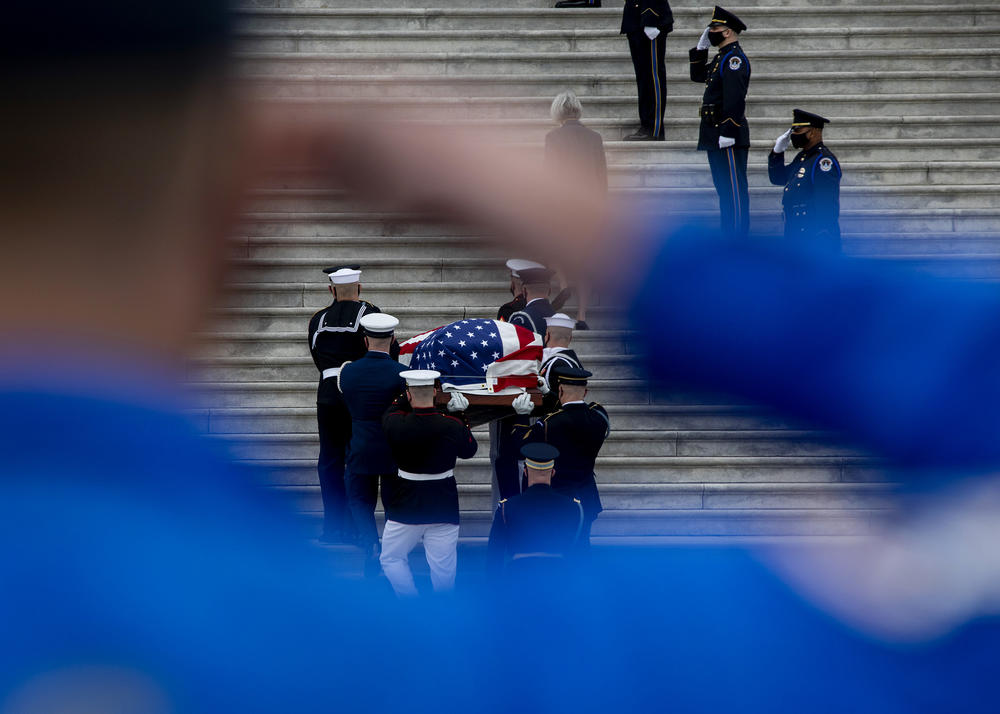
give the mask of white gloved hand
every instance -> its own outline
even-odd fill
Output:
[[[517,414],[522,415],[528,415],[533,411],[534,407],[532,400],[531,395],[526,392],[516,397],[512,402],[512,406]]]
[[[788,148],[790,146],[792,129],[788,129],[786,132],[779,136],[774,145],[774,153],[784,153]]]
[[[538,388],[543,395],[547,394],[551,391],[549,386],[545,378],[539,375],[537,380]]]
[[[732,146],[736,143],[735,139],[727,137],[720,136],[718,143],[720,149],[724,149]]]
[[[654,40],[659,36],[660,30],[654,27],[645,27],[644,32],[649,39]]]
[[[706,27],[699,39],[696,46],[696,49],[701,50],[707,50],[711,46],[708,35],[709,35],[709,29],[710,28]]]
[[[452,395],[446,407],[449,412],[461,412],[466,410],[469,405],[469,401],[465,395],[457,391],[452,393]]]

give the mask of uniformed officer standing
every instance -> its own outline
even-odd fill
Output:
[[[476,454],[477,444],[463,413],[470,402],[459,392],[453,393],[446,408],[459,416],[443,414],[434,407],[435,383],[441,373],[430,370],[407,370],[400,373],[407,385],[406,399],[399,399],[383,416],[383,427],[392,456],[398,466],[397,477],[387,479],[392,485],[382,491],[386,518],[382,541],[381,566],[398,596],[417,595],[407,555],[422,540],[430,571],[434,591],[450,590],[454,584],[457,562],[456,548],[459,530],[459,505],[457,487],[453,471],[458,458],[467,459]]]
[[[530,425],[526,417],[521,418],[515,427],[515,434],[521,436],[525,443],[541,442],[555,446],[560,454],[556,461],[552,484],[555,490],[580,500],[584,509],[585,520],[580,540],[581,547],[588,547],[592,524],[602,509],[595,476],[596,458],[610,430],[610,422],[607,412],[600,404],[584,402],[587,391],[587,379],[593,375],[588,371],[568,368],[558,373],[558,397],[562,408]],[[516,411],[531,397],[524,394],[516,398],[513,405]]]
[[[768,160],[769,179],[772,184],[785,186],[782,201],[784,220],[784,234],[787,239],[808,239],[833,251],[840,251],[839,204],[839,191],[842,172],[837,158],[823,142],[823,128],[830,120],[815,114],[795,108],[792,127],[778,138]],[[801,150],[787,166],[784,162],[784,153],[790,145]]]
[[[541,335],[545,334],[545,318],[554,314],[555,310],[548,299],[551,293],[551,282],[554,272],[546,268],[531,268],[518,271],[523,285],[523,291],[525,303],[524,307],[510,315],[509,323],[521,326]]]
[[[494,578],[505,572],[510,576],[521,577],[550,576],[561,572],[567,558],[573,554],[584,524],[584,515],[580,501],[555,491],[551,485],[555,460],[559,455],[558,449],[548,444],[531,442],[521,449],[528,486],[524,492],[511,498],[500,501],[496,510],[489,536],[487,559],[488,570]]]
[[[623,138],[627,141],[662,141],[664,137],[663,119],[667,89],[664,59],[666,37],[673,29],[673,18],[668,0],[625,0],[620,33],[627,37],[637,85],[640,126],[637,131]]]
[[[576,322],[565,313],[557,313],[545,319],[546,329],[543,356],[539,372],[540,380],[539,387],[544,395],[540,411],[541,415],[550,413],[558,409],[557,382],[556,376],[561,368],[583,369],[583,365],[574,350],[570,348]]]
[[[383,502],[390,477],[397,473],[397,467],[391,456],[382,426],[382,419],[388,407],[398,398],[405,388],[405,381],[399,376],[406,368],[391,358],[389,353],[398,319],[385,313],[366,314],[360,321],[369,351],[360,359],[342,365],[338,385],[352,419],[351,441],[347,462],[347,493],[349,506],[358,535],[358,543],[365,553],[365,575],[370,577],[378,574],[380,552],[375,515],[380,479],[383,486]]]
[[[750,142],[748,125],[745,113],[745,102],[751,74],[750,64],[738,42],[738,36],[747,26],[733,14],[716,6],[713,18],[694,48],[690,50],[690,76],[692,81],[705,83],[700,124],[698,150],[706,151],[720,205],[721,230],[728,235],[747,235],[749,228],[749,196],[747,178],[747,165]],[[718,55],[708,64],[708,49],[710,45],[719,47]]]
[[[337,385],[340,368],[346,362],[362,357],[367,350],[359,321],[367,314],[381,312],[375,305],[359,299],[361,270],[356,266],[325,268],[331,282],[330,290],[334,297],[332,304],[314,314],[309,322],[308,336],[311,355],[321,375],[317,393],[317,416],[320,446],[318,472],[324,508],[324,526],[321,541],[331,543],[352,543],[356,537],[347,502],[345,479],[346,457],[351,435],[351,418]]]

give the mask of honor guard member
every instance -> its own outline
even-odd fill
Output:
[[[539,387],[544,396],[540,409],[542,414],[550,413],[558,409],[557,382],[557,376],[560,369],[582,369],[583,365],[574,350],[570,348],[576,322],[565,313],[557,313],[545,319],[546,329],[543,356],[539,372]]]
[[[747,235],[749,228],[749,196],[747,178],[747,162],[750,143],[748,123],[745,114],[745,103],[751,72],[750,64],[738,42],[738,36],[747,26],[734,14],[716,6],[712,20],[701,36],[696,47],[690,50],[690,76],[692,81],[705,83],[699,133],[698,150],[706,151],[720,206],[721,230],[728,235]],[[713,60],[708,62],[709,45],[720,48]]]
[[[454,585],[457,561],[456,549],[459,530],[459,502],[454,470],[457,458],[468,459],[476,453],[477,443],[463,414],[469,403],[467,397],[455,391],[446,407],[453,415],[442,414],[434,405],[435,382],[441,373],[431,370],[407,370],[400,373],[407,385],[406,398],[400,398],[383,416],[383,427],[392,457],[398,466],[397,477],[389,479],[392,487],[382,490],[386,519],[382,542],[381,565],[395,592],[402,597],[417,594],[408,560],[409,553],[422,540],[435,592],[450,590]]]
[[[523,308],[513,313],[508,321],[512,324],[519,325],[541,335],[545,333],[545,318],[554,314],[555,310],[548,299],[551,293],[551,282],[554,272],[546,268],[531,268],[518,271],[521,280],[525,304]]]
[[[329,288],[335,300],[332,304],[314,314],[309,322],[308,337],[311,355],[320,374],[317,396],[317,417],[320,446],[318,472],[324,508],[324,526],[321,541],[331,543],[350,543],[354,541],[355,533],[347,502],[345,476],[347,450],[351,434],[351,418],[338,387],[339,371],[343,364],[362,357],[367,350],[359,321],[367,314],[381,312],[374,305],[359,299],[361,271],[356,266],[338,267],[324,269],[331,282]]]
[[[351,439],[347,462],[346,484],[349,507],[358,536],[358,544],[365,553],[365,576],[378,575],[380,550],[375,516],[380,480],[383,487],[383,502],[389,479],[397,473],[397,467],[391,456],[382,425],[382,418],[386,411],[405,389],[405,382],[400,375],[406,368],[393,360],[389,353],[399,319],[384,313],[365,314],[360,321],[368,351],[362,358],[343,364],[337,384],[351,416]]]
[[[523,415],[515,427],[515,434],[521,436],[524,443],[547,443],[559,449],[551,484],[556,491],[581,500],[585,518],[579,543],[582,548],[588,548],[592,524],[602,509],[595,476],[596,458],[610,430],[610,422],[607,412],[600,404],[584,402],[587,391],[587,379],[593,375],[586,370],[566,368],[558,373],[558,395],[561,408],[531,425]],[[513,405],[517,412],[531,399],[526,393],[515,398]]]
[[[784,234],[786,239],[809,239],[834,251],[840,251],[839,206],[839,191],[842,174],[838,160],[823,142],[823,128],[830,120],[815,114],[795,108],[792,127],[778,138],[768,160],[768,172],[770,183],[784,187],[782,202],[784,218]],[[784,153],[790,145],[800,151],[788,165],[784,161]]]
[[[665,138],[663,120],[667,90],[664,58],[666,37],[673,29],[673,18],[668,0],[625,0],[620,33],[625,35],[628,41],[637,87],[640,126],[637,131],[623,138],[627,141],[661,141]]]
[[[546,577],[563,572],[564,560],[572,555],[583,528],[584,516],[580,501],[555,491],[551,485],[554,466],[559,453],[555,447],[542,443],[533,443],[522,446],[521,452],[528,486],[524,492],[498,504],[489,535],[487,561],[490,575],[497,576],[504,572],[515,577]]]
[[[513,299],[500,307],[497,314],[497,320],[508,321],[512,314],[523,309],[525,302],[523,291],[523,285],[520,275],[520,270],[525,270],[533,268],[545,268],[542,264],[531,261],[519,259],[510,259],[506,262],[506,266],[510,271],[510,289]]]

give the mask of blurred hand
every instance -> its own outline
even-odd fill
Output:
[[[792,129],[788,129],[785,133],[778,137],[774,146],[774,153],[784,153],[790,145]]]
[[[710,28],[706,27],[699,39],[696,46],[696,49],[701,50],[706,50],[710,47],[709,34],[709,29]]]
[[[531,395],[525,392],[520,395],[513,400],[512,406],[517,414],[522,415],[529,415],[533,410],[534,406],[531,397]]]
[[[720,149],[724,149],[735,145],[735,139],[727,137],[720,136],[718,143]]]
[[[644,32],[650,40],[654,40],[660,35],[660,30],[654,27],[644,27]]]
[[[538,378],[538,388],[543,395],[549,393],[550,388],[546,380],[543,376],[539,375]]]
[[[446,406],[447,410],[451,413],[464,411],[469,407],[469,401],[463,393],[456,391],[455,390]]]

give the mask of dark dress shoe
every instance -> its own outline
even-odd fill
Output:
[[[595,2],[591,2],[588,0],[562,0],[554,5],[555,8],[601,8],[601,0],[596,0]]]
[[[632,134],[628,135],[623,138],[624,141],[662,141],[663,137],[654,136],[651,132],[644,128],[641,128]]]
[[[582,320],[577,320],[575,326],[575,330],[579,331],[584,330],[588,330],[590,329],[587,323]]]

